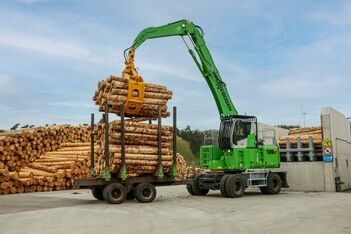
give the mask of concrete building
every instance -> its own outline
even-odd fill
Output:
[[[323,161],[289,162],[281,162],[281,169],[288,171],[288,182],[290,186],[289,190],[308,191],[341,191],[351,188],[351,136],[350,121],[341,113],[330,107],[327,108],[323,108],[321,112],[321,124],[323,136],[323,140],[329,140],[332,144],[332,161],[330,162]]]

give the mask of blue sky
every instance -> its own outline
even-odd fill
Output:
[[[0,0],[0,128],[8,129],[16,123],[39,125],[49,123],[87,123],[91,112],[98,112],[91,99],[99,81],[110,75],[120,75],[124,65],[122,53],[125,48],[129,47],[139,31],[146,27],[157,26],[182,19],[189,19],[205,29],[205,39],[223,79],[239,112],[256,115],[260,122],[272,124],[302,124],[301,112],[307,112],[305,125],[318,125],[320,121],[320,108],[330,106],[351,117],[350,93],[351,55],[351,1],[219,1],[200,0],[188,1],[183,0],[173,1],[82,1],[20,0],[14,1]],[[219,123],[217,109],[209,89],[200,74],[179,37],[149,40],[137,50],[136,61],[140,73],[147,82],[164,84],[174,91],[174,98],[169,104],[178,106],[179,127],[190,126],[201,129],[217,128]]]

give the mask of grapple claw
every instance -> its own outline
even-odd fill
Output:
[[[145,85],[142,77],[138,75],[138,73],[136,69],[135,68],[134,61],[135,49],[131,48],[128,54],[128,58],[125,62],[126,66],[122,73],[122,77],[128,79],[128,91],[127,100],[125,104],[125,113],[129,115],[135,115],[139,113],[143,104],[144,95],[145,91]]]

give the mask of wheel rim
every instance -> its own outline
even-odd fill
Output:
[[[148,199],[152,197],[152,190],[150,188],[146,188],[141,192],[143,193],[141,193],[144,198]]]
[[[122,194],[121,190],[116,188],[117,189],[113,189],[111,193],[112,198],[115,199],[119,199],[122,195]]]

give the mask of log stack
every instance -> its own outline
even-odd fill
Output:
[[[103,80],[98,83],[98,88],[93,97],[93,101],[95,101],[95,104],[99,106],[99,111],[105,111],[105,104],[107,103],[109,107],[109,112],[120,114],[120,105],[125,103],[127,99],[128,89],[128,79],[116,77],[111,75],[107,80]],[[142,107],[140,113],[133,115],[133,117],[142,117],[148,119],[156,119],[158,115],[158,105],[161,109],[162,117],[167,117],[171,114],[168,111],[167,103],[172,97],[172,91],[168,90],[165,86],[148,83],[145,83],[145,93]]]
[[[176,157],[177,166],[178,178],[181,179],[186,179],[188,175],[187,167],[187,163],[183,156],[181,154],[177,153],[177,159]]]
[[[0,194],[9,194],[20,193],[24,192],[24,185],[18,179],[18,173],[16,172],[10,172],[6,169],[0,169]]]
[[[90,163],[90,143],[61,143],[61,148],[55,151],[46,153],[34,162],[30,163],[26,166],[21,168],[19,172],[10,172],[6,169],[0,169],[0,194],[18,193],[27,192],[36,192],[71,189],[74,188],[74,180],[78,178],[83,178],[88,176]]]
[[[125,151],[127,172],[128,176],[136,176],[144,174],[150,174],[154,173],[158,164],[158,146],[157,125],[153,124],[149,124],[131,121],[125,121]],[[110,168],[112,173],[118,173],[121,166],[121,137],[120,133],[121,129],[121,125],[120,121],[112,121],[109,126],[110,160]],[[172,127],[166,126],[162,126],[161,129],[162,161],[164,172],[168,172],[172,163],[172,152],[170,148],[172,140]],[[105,141],[105,124],[98,124],[97,131],[96,141],[100,149],[98,154],[97,165],[98,166],[97,173],[102,174],[105,167],[105,153],[104,149]]]
[[[17,131],[7,131],[0,134],[0,169],[7,167],[11,171],[20,171],[21,168],[26,166],[30,163],[33,162],[46,152],[57,150],[62,143],[73,142],[89,142],[89,126],[79,126],[75,127],[70,125],[58,125],[56,126],[42,127],[30,129],[25,129]]]
[[[90,143],[62,143],[59,149],[44,154],[33,162],[29,163],[18,171],[11,172],[6,168],[0,169],[0,194],[8,194],[29,192],[53,191],[70,189],[74,188],[74,183],[75,179],[88,177],[90,170]],[[153,145],[142,145],[132,144],[126,146],[126,160],[128,176],[137,176],[143,174],[153,173],[156,169],[158,148]],[[176,158],[178,173],[178,179],[185,179],[189,176],[196,174],[200,171],[198,168],[188,167],[185,160],[182,155],[178,153]],[[100,148],[99,143],[95,145],[95,159],[94,168],[96,174],[102,174],[104,167],[104,152]],[[118,173],[120,165],[120,155],[121,149],[119,145],[111,145],[110,150],[112,161],[111,167],[113,173]],[[162,157],[164,169],[166,173],[172,163],[172,152],[166,146],[162,150]],[[161,133],[165,136],[171,135],[171,128],[165,127]],[[136,123],[132,122],[125,125],[136,127]],[[117,129],[121,126],[117,124],[110,129]],[[143,125],[139,123],[139,128]]]
[[[279,144],[280,148],[286,148],[286,138],[289,138],[291,145],[292,149],[297,147],[297,138],[300,137],[303,149],[304,148],[308,148],[308,143],[309,145],[308,138],[312,136],[312,140],[317,153],[321,152],[323,139],[322,130],[320,126],[317,127],[299,128],[294,128],[289,130],[288,135],[289,136],[283,136],[279,137]]]

